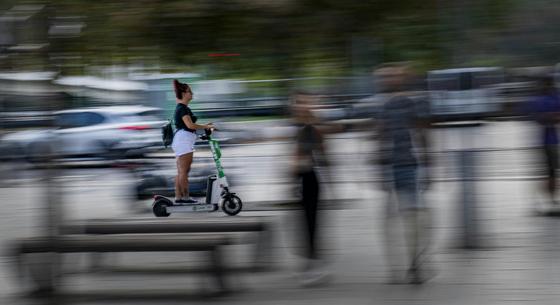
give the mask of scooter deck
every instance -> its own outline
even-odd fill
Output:
[[[167,206],[166,209],[167,213],[173,214],[171,213],[190,212],[212,212],[217,210],[219,205],[215,204],[189,204],[187,205],[179,205]]]

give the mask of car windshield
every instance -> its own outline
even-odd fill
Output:
[[[155,121],[159,120],[156,116],[148,115],[142,115],[130,114],[128,115],[121,115],[115,116],[115,120],[117,121],[124,122],[134,122],[151,121]]]
[[[89,112],[71,112],[69,113],[62,113],[57,115],[55,121],[57,126],[62,129],[82,127],[94,125],[99,124],[105,121],[105,117],[97,113]]]

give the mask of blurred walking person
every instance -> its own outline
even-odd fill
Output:
[[[324,263],[321,259],[318,252],[318,239],[319,227],[318,214],[320,187],[318,168],[327,166],[325,151],[323,133],[319,124],[319,120],[313,113],[312,109],[316,106],[318,97],[307,93],[297,93],[293,99],[292,112],[294,122],[297,128],[297,133],[295,139],[295,152],[293,158],[293,165],[292,172],[297,180],[300,187],[301,193],[300,202],[304,211],[304,217],[302,220],[305,230],[305,255],[306,261],[302,269],[301,280],[301,285],[311,285],[320,283],[327,279],[328,275],[323,268]]]
[[[426,258],[430,235],[428,231],[429,221],[429,211],[421,197],[422,193],[429,185],[429,169],[430,165],[429,144],[427,129],[430,125],[429,116],[429,108],[427,104],[414,99],[407,91],[412,76],[410,66],[405,63],[388,63],[381,66],[373,72],[382,98],[376,122],[379,146],[378,161],[383,174],[383,187],[387,194],[387,199],[385,226],[386,247],[387,255],[391,271],[391,283],[422,283],[431,276],[424,264]],[[404,225],[405,240],[407,247],[407,271],[404,275],[399,268],[403,264],[395,261],[400,256],[395,252],[397,242],[401,239],[398,235],[400,219]],[[420,188],[420,181],[425,188]]]
[[[548,198],[545,200],[552,205],[559,205],[556,198],[557,188],[557,171],[559,166],[558,153],[558,147],[559,141],[556,126],[560,120],[560,99],[557,91],[554,85],[554,76],[546,75],[541,77],[537,80],[538,86],[537,95],[527,103],[527,111],[529,114],[541,128],[541,135],[539,136],[541,143],[542,154],[546,168],[546,173],[547,177],[543,186],[543,188]]]

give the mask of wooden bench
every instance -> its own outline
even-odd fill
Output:
[[[226,236],[214,235],[195,236],[183,235],[163,236],[159,234],[124,234],[120,235],[91,236],[85,235],[66,235],[54,238],[39,237],[19,239],[11,249],[11,254],[15,259],[19,274],[23,276],[25,267],[36,270],[29,270],[32,276],[43,277],[43,279],[35,279],[39,290],[46,291],[54,291],[59,290],[59,283],[62,279],[63,275],[59,268],[57,258],[51,259],[40,264],[33,262],[29,263],[25,260],[28,255],[40,253],[77,253],[154,252],[166,252],[207,251],[211,253],[211,266],[209,270],[215,278],[221,290],[226,292],[227,288],[224,278],[222,255],[220,250],[221,246],[229,244],[230,240]]]
[[[183,233],[206,232],[261,232],[269,230],[269,224],[261,219],[257,218],[247,218],[237,217],[233,219],[227,218],[205,219],[166,219],[162,220],[153,218],[109,219],[95,220],[88,220],[84,222],[70,222],[61,226],[62,233],[72,234],[126,234],[149,233]]]
[[[110,235],[127,234],[160,234],[183,233],[228,233],[253,232],[257,234],[256,245],[253,270],[260,270],[267,269],[271,265],[270,252],[272,243],[271,225],[267,217],[241,217],[229,218],[204,219],[156,219],[152,218],[120,219],[112,219],[92,220],[77,222],[70,222],[61,226],[62,234]]]

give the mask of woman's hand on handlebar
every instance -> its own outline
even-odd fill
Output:
[[[209,123],[204,126],[206,126],[205,129],[217,130],[216,129],[216,127],[212,124],[214,123]]]

